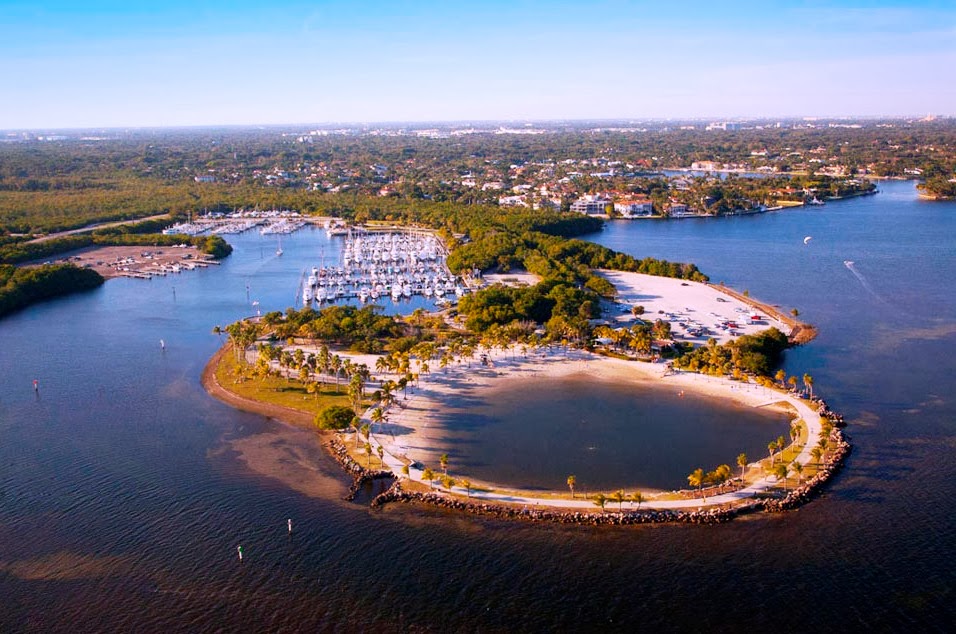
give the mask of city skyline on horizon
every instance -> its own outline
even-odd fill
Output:
[[[215,123],[164,125],[37,126],[16,128],[0,128],[0,132],[10,135],[26,132],[38,133],[47,132],[96,132],[119,131],[249,129],[276,129],[287,128],[286,132],[304,133],[323,130],[330,132],[346,129],[366,128],[370,130],[387,129],[397,129],[423,130],[433,127],[448,129],[477,128],[475,132],[491,132],[493,125],[504,129],[507,125],[520,126],[539,126],[543,128],[566,126],[585,129],[603,126],[599,124],[635,125],[644,124],[683,124],[706,125],[714,123],[765,124],[777,122],[783,124],[826,122],[842,122],[851,123],[868,122],[913,121],[929,122],[937,120],[956,119],[956,115],[929,113],[915,113],[883,116],[877,115],[843,115],[825,116],[799,115],[782,117],[740,116],[651,117],[554,119],[461,119],[406,121],[297,121],[274,123],[237,123],[233,124]]]
[[[455,7],[433,2],[401,3],[287,2],[277,9],[257,2],[175,2],[128,5],[113,1],[78,7],[66,2],[10,3],[0,7],[0,70],[7,79],[7,98],[0,103],[0,127],[4,130],[428,123],[475,122],[889,118],[956,115],[956,85],[944,78],[945,68],[956,67],[956,7],[944,2],[740,2],[731,9],[694,3],[679,15],[653,3],[606,0],[583,7],[573,3],[489,2],[477,7]]]

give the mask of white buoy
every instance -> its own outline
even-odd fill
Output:
[[[34,390],[38,392],[38,380],[34,378],[33,383]]]
[[[292,531],[292,522],[291,518],[287,520],[288,530],[288,531],[291,535]]]
[[[160,342],[161,349],[164,350],[166,349],[165,343],[163,339],[161,339]]]
[[[238,557],[239,561],[242,561],[243,557],[243,553],[242,546],[238,544],[237,549]]]

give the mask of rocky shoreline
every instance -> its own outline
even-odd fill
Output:
[[[627,525],[673,523],[700,524],[717,524],[727,522],[738,516],[758,512],[776,513],[794,509],[816,496],[822,487],[842,466],[852,447],[840,430],[834,429],[829,436],[835,448],[822,465],[822,470],[781,498],[757,498],[732,507],[717,507],[686,511],[649,509],[623,512],[606,511],[596,512],[567,511],[473,501],[436,491],[414,492],[405,490],[400,480],[396,480],[389,489],[375,497],[369,505],[374,508],[395,502],[427,504],[441,508],[499,519],[586,525]],[[353,491],[369,480],[393,475],[386,472],[370,471],[360,466],[345,453],[345,447],[338,443],[346,461],[351,464],[350,470],[356,478]]]
[[[352,476],[353,481],[348,493],[343,499],[350,501],[354,500],[358,492],[366,483],[379,479],[394,478],[394,474],[386,470],[373,470],[362,466],[350,456],[344,443],[337,438],[332,438],[325,444],[331,456],[342,466],[344,470]]]
[[[330,454],[354,480],[344,500],[353,501],[364,485],[375,480],[388,479],[394,480],[389,488],[372,499],[369,507],[378,508],[390,503],[417,503],[497,519],[584,525],[627,525],[677,523],[707,525],[724,523],[738,516],[757,512],[776,513],[794,509],[814,498],[824,486],[843,465],[852,448],[841,429],[845,424],[842,416],[832,411],[822,399],[814,398],[820,416],[827,418],[833,424],[828,440],[831,449],[816,474],[779,498],[758,497],[730,506],[706,507],[706,501],[696,510],[651,509],[620,511],[580,511],[479,501],[436,490],[425,492],[408,491],[392,471],[364,467],[350,455],[345,443],[339,437],[333,437],[325,443]]]
[[[853,448],[843,433],[835,427],[830,434],[829,441],[834,448],[823,464],[820,471],[781,499],[763,500],[763,509],[768,512],[778,512],[793,509],[807,502],[815,496],[823,485],[841,468]],[[841,425],[843,417],[838,417]]]

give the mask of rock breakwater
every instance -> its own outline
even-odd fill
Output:
[[[553,509],[543,509],[465,500],[438,492],[411,492],[402,488],[400,481],[396,481],[393,486],[372,500],[371,506],[376,507],[393,502],[417,502],[441,508],[501,519],[568,524],[597,525],[624,525],[668,523],[715,524],[728,521],[744,510],[740,508],[729,509],[721,508],[703,509],[691,511],[654,510],[615,512],[611,511],[599,512],[564,511]]]
[[[353,478],[353,483],[344,499],[350,501],[354,499],[361,488],[367,483],[378,479],[393,478],[394,474],[390,471],[378,469],[374,470],[364,467],[352,458],[343,442],[337,438],[333,438],[325,443],[331,455]]]

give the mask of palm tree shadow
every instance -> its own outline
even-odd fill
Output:
[[[384,423],[377,431],[377,433],[393,436],[403,436],[414,432],[416,430],[411,427],[394,423]]]
[[[478,414],[470,414],[464,415],[452,413],[439,415],[436,420],[442,427],[456,431],[472,432],[476,430],[482,429],[494,423],[495,419],[489,416]],[[456,442],[463,442],[463,439],[456,439]]]

